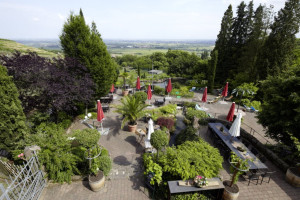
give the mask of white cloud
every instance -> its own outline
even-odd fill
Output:
[[[36,17],[35,18],[34,16],[33,21],[40,21],[40,19]]]

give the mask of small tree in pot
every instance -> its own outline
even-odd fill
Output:
[[[249,165],[248,163],[249,159],[246,159],[244,160],[237,156],[235,153],[231,152],[230,162],[231,166],[230,169],[233,173],[232,178],[230,181],[224,181],[224,185],[225,187],[223,195],[223,199],[226,200],[234,200],[238,198],[239,193],[239,189],[236,183],[237,183],[239,176],[245,172],[247,172],[249,169]]]
[[[102,153],[102,149],[103,148],[98,145],[99,138],[100,140],[100,135],[98,131],[94,129],[86,129],[82,130],[76,130],[74,133],[75,140],[81,145],[86,148],[85,158],[88,159],[89,167],[89,182],[90,186],[93,191],[98,191],[104,186],[105,176],[106,175],[107,175],[111,168],[111,161],[109,156]]]
[[[158,160],[159,152],[163,147],[164,147],[168,145],[169,141],[169,140],[168,136],[166,132],[162,130],[156,130],[155,132],[151,134],[150,142],[152,146],[156,149],[157,149],[157,158]]]
[[[143,102],[139,96],[136,97],[132,95],[128,96],[125,96],[125,97],[121,99],[121,105],[116,106],[116,111],[114,111],[123,115],[122,127],[121,125],[122,129],[127,121],[128,123],[129,131],[131,132],[135,132],[137,124],[137,120],[143,116],[145,114],[141,111],[148,106]]]

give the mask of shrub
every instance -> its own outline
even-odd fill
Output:
[[[167,146],[169,142],[169,139],[167,133],[161,130],[155,130],[157,131],[153,131],[155,132],[151,134],[151,138],[150,141],[151,145],[156,149],[157,149],[157,156],[158,154],[158,153],[162,148],[163,147]]]
[[[95,159],[95,163],[98,167],[100,171],[101,169],[106,177],[109,173],[112,167],[112,163],[111,159],[108,155],[104,155],[100,154],[102,155],[97,159]]]
[[[165,89],[158,86],[154,86],[154,90],[153,93],[157,95],[165,95]]]
[[[37,145],[41,147],[41,150],[38,155],[40,163],[45,166],[45,169],[47,173],[48,178],[56,182],[60,182],[61,183],[66,182],[71,183],[71,176],[75,173],[79,174],[80,173],[77,168],[77,164],[78,158],[72,153],[71,148],[71,144],[64,133],[66,132],[62,127],[53,123],[41,123],[36,129],[36,134],[31,134],[27,139],[26,143],[29,145]]]
[[[162,167],[164,173],[170,174],[173,178],[177,178],[185,180],[188,179],[193,178],[197,175],[202,175],[208,178],[216,177],[222,167],[223,158],[217,149],[212,147],[206,142],[200,139],[197,141],[188,141],[176,147],[167,147],[166,152],[160,156],[158,160],[158,164]]]
[[[210,199],[205,195],[200,193],[193,193],[191,194],[185,194],[173,195],[171,196],[171,200],[206,200]]]
[[[174,120],[171,118],[161,117],[157,119],[157,124],[161,126],[162,127],[166,127],[169,131],[173,131],[174,129]]]
[[[199,138],[196,134],[197,130],[192,127],[193,126],[188,126],[187,128],[183,130],[177,135],[175,139],[176,145],[180,145],[184,143],[186,141],[198,141],[199,139]]]
[[[138,97],[142,100],[141,101],[145,102],[147,99],[147,94],[145,92],[140,91],[138,92],[137,92],[134,94],[135,98],[139,98]]]
[[[194,92],[189,92],[189,91],[188,87],[184,87],[186,86],[182,87],[179,89],[174,89],[171,91],[171,95],[176,96],[180,96],[188,98],[192,98],[194,96]]]
[[[161,183],[162,179],[162,167],[158,164],[154,162],[152,157],[151,154],[145,153],[143,156],[143,158],[145,170],[144,174],[147,175],[149,173],[153,173],[154,175],[155,176],[151,179],[150,184],[154,185],[156,182],[157,184]]]
[[[165,114],[169,114],[176,115],[177,109],[177,105],[175,104],[167,104],[167,105],[160,107],[159,110]]]
[[[193,121],[194,119],[194,117],[197,117],[200,121],[200,119],[207,118],[208,116],[204,111],[196,110],[192,108],[187,108],[186,117],[188,120]]]
[[[184,104],[183,105],[188,108],[195,108],[196,104],[195,102],[184,102]]]
[[[176,89],[180,89],[181,85],[181,84],[177,82],[173,82],[175,83],[172,83],[172,88]]]

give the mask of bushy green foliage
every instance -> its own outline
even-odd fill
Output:
[[[263,102],[261,112],[258,113],[259,124],[260,123],[265,127],[267,127],[267,135],[274,139],[282,142],[287,145],[291,145],[290,133],[296,138],[300,139],[300,97],[300,69],[298,66],[297,68],[286,71],[278,76],[274,77],[268,77],[261,85],[261,90],[263,93]]]
[[[41,123],[36,129],[36,133],[29,136],[26,140],[26,145],[37,145],[41,147],[41,151],[38,154],[39,160],[41,164],[45,166],[45,169],[47,173],[48,178],[56,182],[60,182],[61,183],[66,182],[71,183],[71,176],[75,173],[79,174],[80,173],[76,166],[77,165],[78,157],[72,154],[71,148],[71,144],[69,140],[67,140],[67,136],[64,134],[65,130],[60,126],[53,123]]]
[[[202,175],[208,178],[217,176],[219,172],[222,167],[223,158],[217,149],[212,147],[206,142],[200,139],[197,141],[188,141],[176,147],[168,147],[165,153],[160,156],[158,160],[159,165],[162,166],[163,173],[170,173],[173,177],[185,180],[190,178],[194,178],[197,175]]]
[[[197,103],[195,102],[189,102],[185,101],[183,105],[188,108],[195,108],[195,107]]]
[[[15,85],[12,80],[12,78],[8,76],[6,68],[0,65],[0,134],[0,149],[4,149],[9,151],[20,148],[18,142],[24,139],[27,134],[27,127],[25,123],[25,117],[21,103],[18,97],[19,95],[18,91]]]
[[[112,167],[112,163],[111,159],[108,155],[104,155],[100,154],[102,155],[97,159],[95,159],[95,165],[97,165],[100,171],[101,169],[106,177],[109,173]]]
[[[205,194],[197,193],[193,193],[191,194],[185,194],[173,195],[171,196],[171,200],[205,200],[209,199]]]
[[[166,105],[159,108],[159,109],[162,113],[167,114],[176,115],[177,109],[177,105],[175,104],[168,104]]]
[[[169,141],[168,135],[164,131],[160,130],[155,130],[157,131],[153,131],[155,132],[151,134],[151,137],[150,142],[153,147],[159,151],[164,147],[168,145]]]
[[[186,114],[186,118],[191,121],[195,120],[194,119],[194,117],[197,117],[200,121],[200,119],[207,118],[208,116],[204,111],[196,110],[193,108],[187,108]]]
[[[161,96],[165,95],[165,89],[158,86],[154,86],[154,90],[153,93],[157,95],[163,95]]]
[[[156,121],[157,121],[158,118],[163,117],[170,117],[174,119],[174,124],[175,122],[177,110],[177,105],[175,104],[167,104],[167,105],[154,109],[144,111],[144,115],[150,115],[153,120]]]
[[[194,92],[189,92],[189,87],[187,86],[183,86],[181,87],[179,88],[181,89],[172,89],[172,90],[170,94],[174,96],[179,96],[188,98],[192,98],[194,96]]]
[[[233,174],[231,181],[230,187],[237,182],[240,175],[249,170],[249,162],[248,164],[249,159],[245,159],[245,160],[242,159],[233,152],[231,152],[230,163],[231,164],[230,169]]]
[[[95,112],[88,112],[91,113],[92,117],[91,115],[90,119],[97,119],[97,113]],[[80,119],[84,119],[85,118],[85,114],[81,114],[77,117]]]
[[[154,175],[155,176],[151,179],[150,184],[154,185],[156,182],[157,184],[161,183],[162,179],[162,167],[158,164],[153,161],[153,158],[151,154],[147,153],[146,152],[143,156],[143,158],[145,170],[144,174],[147,175],[149,173],[153,173]]]
[[[196,134],[197,130],[192,127],[193,126],[188,126],[187,128],[183,130],[177,135],[175,139],[176,145],[178,145],[182,144],[186,141],[198,141],[199,139],[199,138]]]
[[[82,130],[75,130],[73,134],[73,137],[75,137],[75,140],[81,145],[87,148],[91,148],[95,146],[98,142],[100,138],[100,136],[99,132],[95,129],[84,129]]]
[[[140,98],[141,100],[141,101],[145,102],[147,99],[147,93],[140,91],[138,92],[137,92],[134,94],[135,98]]]

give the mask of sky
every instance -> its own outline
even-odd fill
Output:
[[[229,5],[232,4],[235,17],[236,7],[242,0],[80,0],[0,0],[0,22],[1,26],[0,33],[0,38],[11,39],[58,39],[62,32],[63,26],[71,12],[78,14],[81,7],[87,23],[90,25],[93,20],[96,23],[98,30],[101,34],[103,39],[117,39],[140,40],[150,39],[175,40],[216,39],[220,26],[223,15]],[[284,0],[254,0],[254,6],[257,7],[260,3],[268,6],[272,4],[275,12],[284,7]],[[244,0],[247,4],[249,0]]]

